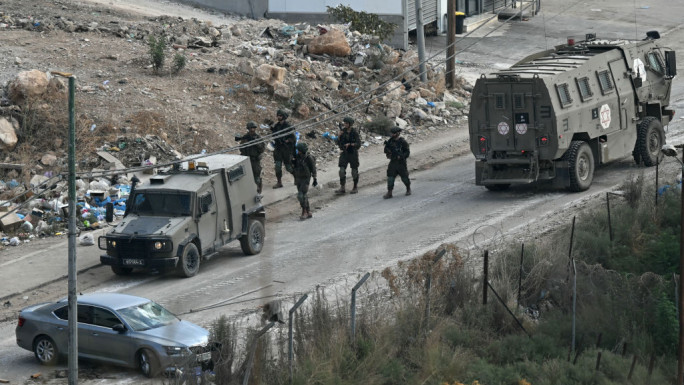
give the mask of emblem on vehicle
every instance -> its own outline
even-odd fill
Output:
[[[611,114],[610,107],[606,104],[605,104],[601,106],[600,113],[600,119],[601,125],[603,129],[607,129],[610,125],[611,121]]]
[[[506,122],[502,122],[500,123],[499,123],[497,128],[499,133],[502,135],[507,135],[509,132],[509,126]]]
[[[521,135],[525,134],[527,131],[527,124],[525,123],[519,123],[515,125],[515,129],[518,134]]]

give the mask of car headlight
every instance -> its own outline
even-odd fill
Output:
[[[164,245],[163,242],[159,241],[158,241],[154,243],[154,249],[157,250],[161,250]]]
[[[171,356],[176,355],[182,355],[186,353],[185,349],[184,347],[176,346],[164,346],[164,347],[166,351],[167,355]]]

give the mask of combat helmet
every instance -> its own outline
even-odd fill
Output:
[[[308,146],[307,144],[303,142],[299,142],[298,144],[297,142],[296,148],[299,152],[306,153],[308,150]]]
[[[392,127],[390,131],[391,131],[392,134],[396,133],[400,133],[402,131],[400,127],[396,126]]]
[[[257,128],[257,124],[253,121],[250,121],[246,124],[246,128],[249,129],[253,128]]]
[[[350,126],[354,124],[354,119],[348,116],[346,117],[344,117],[343,120],[344,123],[348,123]]]
[[[287,119],[289,116],[288,112],[286,110],[282,109],[278,109],[276,115],[279,116],[283,116],[284,119]]]

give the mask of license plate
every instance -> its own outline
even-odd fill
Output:
[[[211,358],[211,352],[205,352],[196,355],[197,359],[197,361],[203,362],[205,361],[209,361]]]
[[[142,266],[145,264],[143,259],[123,259],[123,265],[132,266]]]

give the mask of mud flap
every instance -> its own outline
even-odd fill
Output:
[[[554,163],[556,176],[552,181],[552,186],[555,188],[568,188],[570,185],[569,166],[567,161],[563,160],[555,160]]]

